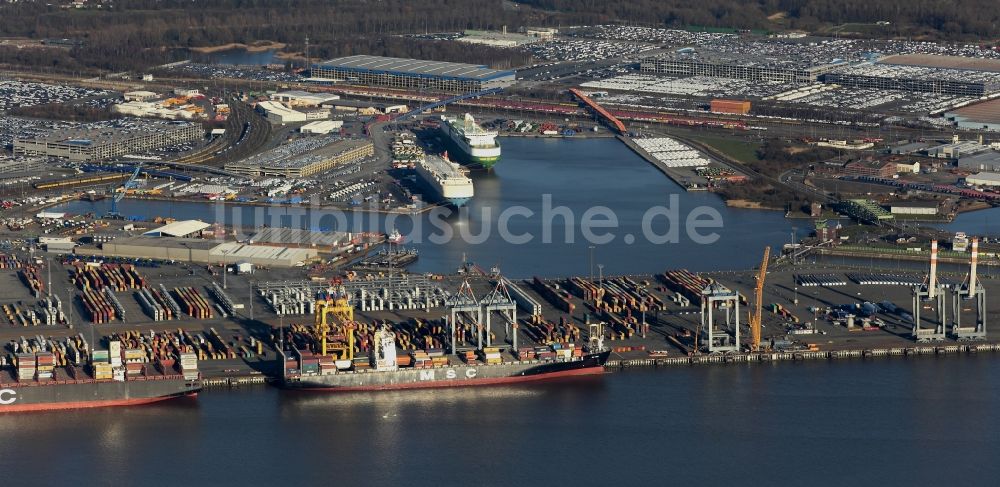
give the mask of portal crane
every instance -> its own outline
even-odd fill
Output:
[[[122,215],[118,211],[117,205],[120,200],[124,198],[128,190],[135,187],[135,183],[141,170],[141,163],[136,165],[136,166],[130,177],[123,183],[121,187],[113,191],[110,211],[105,216],[105,218],[112,219],[121,219]]]
[[[751,340],[750,347],[752,352],[760,351],[763,290],[770,253],[770,247],[765,247],[762,260],[757,277],[755,288],[754,305],[753,313],[750,318]]]
[[[352,360],[354,356],[354,331],[355,327],[353,309],[346,297],[338,296],[327,296],[329,297],[317,299],[315,311],[315,320],[314,337],[319,346],[319,353],[324,356],[336,351],[338,360]],[[331,336],[334,324],[327,317],[332,314],[343,328],[344,334],[343,340],[339,340],[335,335]]]

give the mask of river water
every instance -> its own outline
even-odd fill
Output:
[[[0,416],[0,464],[5,485],[363,485],[789,485],[996,485],[1000,421],[990,413],[1000,408],[1000,363],[991,355],[961,357],[681,367],[608,373],[603,377],[532,386],[333,395],[291,394],[266,387],[206,391],[197,398],[144,407]],[[776,213],[727,209],[711,194],[686,194],[614,140],[550,141],[504,140],[505,157],[493,175],[477,175],[474,208],[520,204],[540,209],[540,193],[552,193],[553,202],[577,211],[594,204],[607,205],[621,217],[620,234],[638,231],[637,215],[679,193],[684,207],[703,205],[716,209],[726,222],[715,245],[623,243],[621,238],[596,248],[597,259],[610,273],[649,272],[680,266],[701,270],[754,265],[763,246],[786,242],[791,226]],[[518,245],[489,241],[481,243],[420,244],[420,270],[448,271],[458,264],[462,252],[487,265],[498,262],[512,275],[587,273],[587,244]],[[192,205],[125,201],[125,214],[208,218],[213,212]],[[87,211],[86,203],[73,203],[66,211]],[[537,227],[537,221],[522,219],[523,229]]]
[[[764,245],[779,246],[790,241],[793,225],[779,212],[728,208],[715,194],[684,191],[615,139],[560,140],[556,139],[508,138],[503,140],[504,157],[492,173],[473,173],[475,196],[466,209],[468,217],[458,214],[443,220],[424,214],[415,219],[405,215],[387,223],[385,215],[347,213],[341,218],[299,208],[223,208],[221,204],[124,200],[119,207],[123,214],[151,218],[157,216],[259,224],[264,220],[271,225],[304,228],[387,231],[393,226],[410,237],[411,245],[421,253],[418,262],[409,269],[415,272],[451,273],[466,259],[488,269],[497,265],[509,277],[588,275],[591,270],[589,245],[594,244],[594,273],[603,265],[605,274],[659,273],[668,268],[684,267],[702,271],[751,267],[758,264]],[[613,228],[592,228],[596,237],[613,236],[607,244],[588,237],[583,228],[588,209],[606,207],[618,222]],[[108,208],[108,201],[94,203],[79,201],[56,207],[53,211],[104,213]],[[531,217],[513,215],[505,220],[510,234],[515,237],[532,236],[528,243],[503,238],[499,229],[502,215],[516,205],[533,213]],[[722,227],[701,227],[688,234],[688,220],[712,224],[713,211]],[[699,235],[717,234],[719,238],[712,244],[699,243]],[[442,243],[435,239],[448,233],[455,236]],[[799,234],[808,232],[807,224],[799,223]],[[643,217],[648,218],[648,232],[644,232]],[[678,211],[657,213],[656,207]],[[595,211],[592,221],[611,221],[600,218]],[[661,236],[669,242],[656,243]],[[676,228],[676,239],[669,233]]]
[[[213,486],[218,485],[398,485],[425,486],[478,485],[813,485],[995,485],[1000,451],[999,420],[991,413],[1000,406],[1000,363],[992,356],[890,359],[823,362],[682,367],[609,373],[604,377],[537,386],[324,395],[293,395],[265,387],[204,392],[195,400],[131,408],[0,416],[0,461],[5,485]]]

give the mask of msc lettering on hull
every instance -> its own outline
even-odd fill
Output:
[[[471,379],[477,377],[477,370],[473,368],[464,369],[464,373],[460,373],[454,369],[448,369],[443,371],[445,380],[453,380],[459,378],[460,376],[464,376],[464,378]],[[436,380],[435,370],[421,370],[419,374],[419,380],[424,381],[431,381]]]
[[[16,394],[18,393],[14,390],[10,389],[0,389],[0,405],[6,405],[13,404],[17,399]]]

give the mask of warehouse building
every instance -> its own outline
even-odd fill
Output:
[[[871,176],[885,178],[892,178],[896,173],[896,168],[895,164],[880,160],[867,160],[863,159],[849,162],[842,167],[842,174],[854,176]]]
[[[749,80],[803,84],[815,82],[823,75],[831,71],[841,64],[817,64],[792,58],[758,58],[727,53],[689,48],[684,48],[669,54],[643,58],[640,63],[641,72],[679,76],[704,76],[743,79]]]
[[[983,152],[959,158],[957,165],[960,170],[971,171],[979,171],[996,172],[1000,173],[1000,152],[993,150]]]
[[[405,104],[391,103],[385,103],[357,100],[338,100],[325,102],[322,106],[335,110],[333,111],[355,113],[368,116],[373,115],[399,113],[405,113],[409,111],[409,107]]]
[[[198,140],[205,136],[201,126],[187,122],[171,122],[143,121],[130,126],[81,130],[77,129],[68,129],[56,130],[41,136],[29,138],[15,138],[13,144],[15,155],[58,157],[75,161],[88,162],[108,159],[132,153]]]
[[[146,232],[142,235],[152,237],[189,237],[198,235],[204,230],[210,227],[210,224],[197,220],[181,220],[172,222],[158,228]]]
[[[305,124],[299,130],[301,134],[324,135],[340,130],[343,126],[343,121],[339,120],[324,120],[322,121],[316,121]]]
[[[986,186],[993,187],[1000,186],[1000,173],[988,172],[981,172],[966,177],[965,181],[967,185],[976,186]]]
[[[46,252],[57,253],[72,253],[77,244],[69,237],[39,237],[38,241],[39,245],[43,247]]]
[[[157,93],[150,91],[141,90],[137,91],[125,92],[122,97],[128,102],[136,101],[145,102],[150,101],[155,99],[159,96]]]
[[[303,111],[292,109],[277,101],[264,101],[257,103],[256,108],[258,112],[262,113],[269,122],[277,124],[282,124],[302,122],[327,119],[330,115],[330,111],[326,109],[320,109]]]
[[[710,111],[713,113],[736,114],[744,115],[749,113],[751,108],[751,102],[747,100],[736,100],[714,99],[710,101]]]
[[[890,204],[890,213],[896,215],[926,215],[930,216],[937,215],[939,211],[938,202],[930,201],[897,201]]]
[[[851,65],[826,74],[823,78],[824,82],[848,87],[933,93],[980,97],[1000,91],[1000,72],[983,71],[937,66],[922,66],[891,64],[883,60],[876,62],[867,62]]]
[[[494,88],[504,88],[515,82],[515,70],[496,70],[480,65],[362,55],[355,55],[318,63],[312,66],[313,77],[340,79],[359,84],[411,89],[425,89],[458,92],[474,92]]]
[[[962,141],[955,137],[952,142],[931,147],[928,147],[925,151],[929,157],[945,159],[957,159],[989,151],[991,147],[976,141]]]
[[[264,176],[290,178],[308,177],[331,169],[338,165],[355,161],[374,155],[374,146],[371,141],[350,139],[344,140],[324,137],[322,138],[304,138],[240,161],[226,164],[225,170],[249,176]]]
[[[0,156],[0,174],[8,175],[13,174],[39,171],[46,168],[45,159],[38,157],[14,157]]]
[[[304,107],[318,107],[325,102],[339,99],[339,96],[334,94],[316,93],[298,90],[291,90],[274,93],[269,96],[271,100],[283,103],[293,108]]]
[[[168,261],[178,261],[202,264],[212,264],[245,262],[260,266],[279,267],[295,267],[316,258],[317,250],[309,248],[292,248],[281,246],[267,246],[249,245],[232,242],[220,243],[214,240],[168,237],[141,237],[121,238],[102,244],[100,249],[89,247],[78,247],[75,252],[79,255],[97,255],[128,258],[144,258]]]
[[[351,245],[351,234],[343,232],[329,231],[317,231],[289,228],[281,228],[269,227],[254,234],[248,239],[248,243],[253,244],[280,245],[290,247],[299,247],[314,248],[322,252],[332,252],[342,247]]]
[[[944,113],[945,118],[955,123],[956,127],[962,129],[979,130],[1000,131],[1000,99],[995,99],[951,110]]]

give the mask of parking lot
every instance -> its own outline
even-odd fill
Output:
[[[41,105],[53,103],[62,103],[78,99],[107,96],[111,95],[111,92],[86,88],[38,83],[16,81],[0,80],[0,112],[16,107],[24,107]]]

